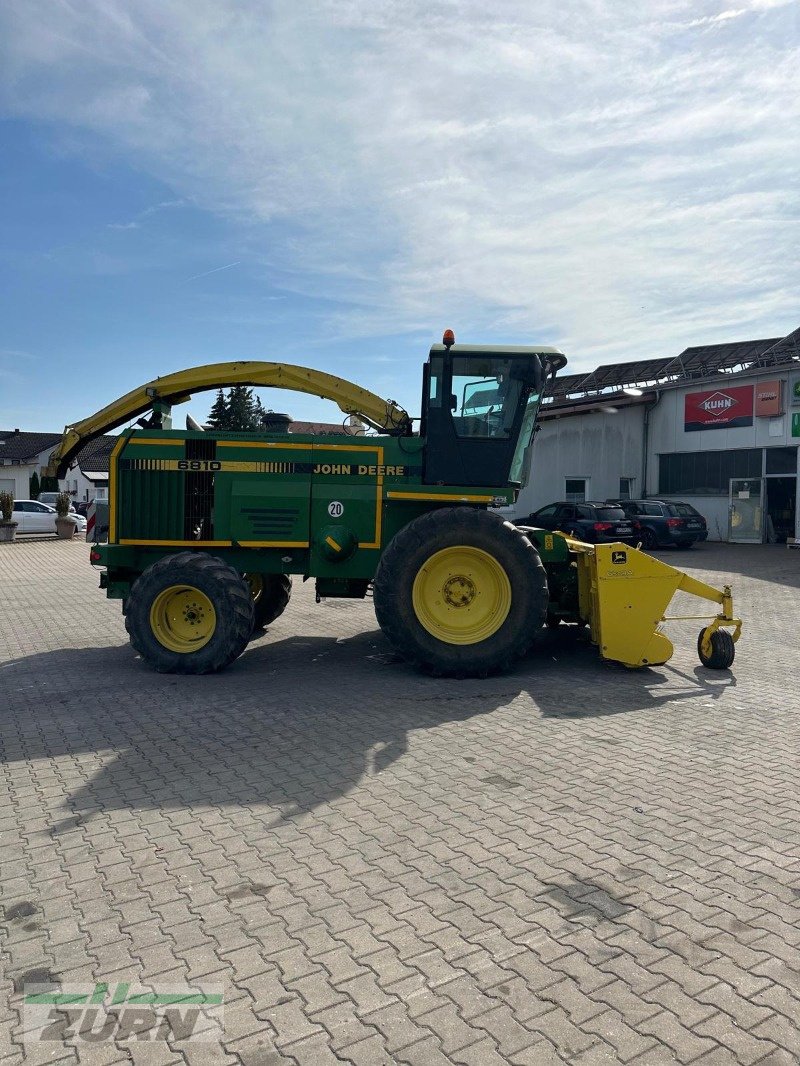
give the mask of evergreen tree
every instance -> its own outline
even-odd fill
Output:
[[[34,500],[38,499],[41,489],[40,479],[37,471],[34,471],[30,477],[29,482],[29,490],[30,498]]]
[[[255,397],[255,413],[258,429],[263,429],[267,428],[269,417],[272,413],[272,409],[265,409],[260,398],[261,397]]]
[[[257,413],[256,401],[253,396],[253,392],[251,388],[242,385],[233,387],[229,390],[227,402],[228,414],[230,424],[223,428],[238,431],[254,431],[260,428],[260,419]]]
[[[223,430],[233,428],[230,424],[230,416],[229,405],[225,397],[222,389],[219,389],[215,400],[212,406],[206,423],[213,429],[218,430]]]

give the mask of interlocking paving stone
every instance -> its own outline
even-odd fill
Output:
[[[0,546],[0,1054],[6,1062],[155,1066],[385,1064],[482,1066],[572,1064],[788,1066],[800,1057],[800,860],[797,663],[800,652],[800,558],[782,548],[712,545],[662,558],[717,586],[730,580],[746,626],[733,673],[705,672],[695,657],[696,630],[669,624],[677,654],[666,667],[635,673],[601,661],[576,631],[544,632],[536,650],[508,676],[464,683],[420,677],[394,657],[376,627],[370,602],[314,602],[313,589],[297,581],[288,612],[225,673],[209,678],[158,676],[139,662],[127,643],[118,604],[103,599],[81,543],[27,540]],[[226,994],[226,1029],[221,1046],[168,1042],[21,1046],[21,988],[38,974],[63,981],[220,985]],[[698,613],[696,601],[678,600],[675,613]]]

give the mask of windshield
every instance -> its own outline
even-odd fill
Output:
[[[517,443],[511,465],[509,477],[509,484],[523,486],[527,484],[529,476],[532,444],[540,398],[539,393],[532,393],[528,398]]]

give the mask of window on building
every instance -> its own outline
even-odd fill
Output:
[[[664,494],[728,495],[730,478],[752,478],[761,476],[762,460],[761,449],[735,449],[737,450],[663,454],[659,456],[659,493]]]
[[[797,447],[775,447],[766,449],[766,461],[765,474],[797,474]]]
[[[565,500],[575,503],[586,501],[587,478],[567,478],[565,481]]]
[[[95,491],[95,499],[99,501],[107,501],[108,497],[108,487],[97,487]]]
[[[628,500],[633,498],[634,492],[633,493],[635,479],[630,477],[621,477],[619,480],[619,491],[618,498],[621,500]]]

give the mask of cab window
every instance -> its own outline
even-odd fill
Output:
[[[457,436],[509,439],[513,430],[523,383],[521,376],[512,376],[512,360],[500,359],[496,356],[464,356],[453,358],[451,407],[454,412],[453,420]]]

